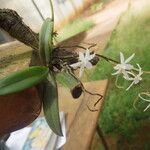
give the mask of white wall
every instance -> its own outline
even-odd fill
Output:
[[[34,6],[32,2],[32,0],[0,0],[0,8],[9,8],[17,11],[19,15],[21,15],[25,23],[31,27],[34,31],[39,31],[40,28],[43,21],[38,12]],[[55,23],[57,24],[62,20],[65,18],[67,18],[71,13],[75,13],[76,8],[82,5],[83,5],[84,0],[51,0],[53,1],[55,16]],[[50,15],[50,11],[49,0],[34,0],[34,1],[40,10],[44,17],[45,18],[49,17]]]

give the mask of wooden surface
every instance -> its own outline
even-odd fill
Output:
[[[91,109],[95,109],[93,106],[96,101],[97,101],[98,97],[99,96],[94,96],[84,93],[80,98],[76,100],[72,98],[70,92],[66,90],[68,89],[63,88],[59,88],[59,92],[60,100],[59,98],[60,109],[66,113],[67,135],[67,142],[62,149],[63,150],[88,150],[90,147],[93,137],[95,134],[95,130],[97,123],[101,106],[103,101],[103,98],[97,106],[98,107],[95,108],[99,110],[95,112],[92,112],[88,109],[87,104]],[[92,92],[94,93],[96,92],[101,94],[104,95],[106,88],[107,84],[107,80],[102,80],[104,81],[97,81],[86,83],[84,84],[86,88],[87,89]]]
[[[0,45],[0,77],[3,77],[7,75],[12,72],[20,70],[28,67],[30,63],[32,53],[32,49],[30,47],[26,46],[23,44],[17,41],[13,41],[15,42],[12,42]]]

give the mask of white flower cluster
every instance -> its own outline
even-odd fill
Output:
[[[134,84],[138,84],[142,79],[141,74],[142,76],[143,72],[139,64],[137,64],[138,69],[137,67],[136,69],[133,65],[129,64],[127,64],[131,61],[135,54],[132,54],[129,58],[125,60],[123,53],[120,52],[120,64],[118,64],[113,68],[117,71],[111,75],[117,75],[122,74],[124,79],[129,81],[133,81],[132,82],[126,90],[129,90]],[[135,74],[135,71],[139,72],[137,73],[139,74]]]
[[[88,50],[87,48],[85,53],[79,52],[79,61],[76,63],[70,65],[70,67],[72,67],[74,69],[80,68],[79,76],[80,78],[83,74],[85,68],[90,69],[92,68],[92,63],[89,61],[92,60],[95,56],[95,52],[94,54],[90,54],[89,48]]]

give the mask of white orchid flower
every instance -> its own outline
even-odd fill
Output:
[[[116,72],[111,75],[113,75],[122,74],[127,77],[128,75],[127,76],[127,71],[128,71],[134,68],[133,65],[129,64],[128,64],[134,56],[136,54],[133,54],[128,58],[125,60],[123,53],[120,52],[120,64],[118,64],[113,68],[118,71],[116,71]]]
[[[75,69],[80,68],[79,77],[81,77],[83,73],[85,68],[90,69],[92,68],[92,65],[90,61],[91,60],[95,57],[95,52],[94,54],[90,54],[90,52],[88,48],[85,53],[79,52],[79,62],[72,64],[70,66]]]
[[[124,76],[124,77],[126,80],[133,81],[130,85],[126,90],[129,90],[134,84],[138,84],[142,79],[141,74],[142,76],[143,72],[139,64],[137,64],[139,73],[136,75],[130,72],[126,72],[129,74],[133,76],[134,77]]]

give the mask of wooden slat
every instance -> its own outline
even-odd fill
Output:
[[[12,42],[0,45],[0,77],[6,76],[7,75],[12,72],[20,70],[25,68],[28,67],[31,59],[32,53],[32,49],[30,47],[26,46],[23,44],[17,41],[13,41],[15,42]]]

